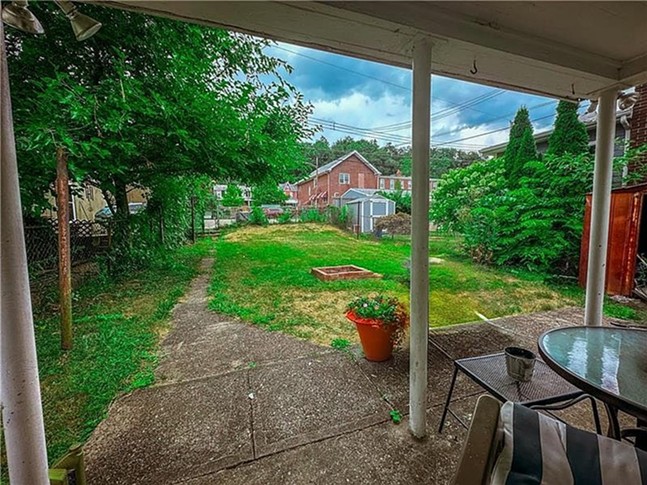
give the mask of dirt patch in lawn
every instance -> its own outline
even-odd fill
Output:
[[[278,225],[264,226],[247,226],[236,230],[225,235],[224,239],[229,242],[240,242],[247,241],[251,239],[260,239],[289,238],[291,234],[302,236],[304,232],[319,233],[337,233],[342,236],[349,236],[340,230],[331,226],[327,226],[316,224],[303,224]]]
[[[354,343],[360,342],[353,324],[345,318],[346,304],[356,296],[352,291],[316,292],[291,291],[286,297],[286,301],[290,301],[290,307],[296,316],[298,315],[300,320],[304,319],[308,321],[308,324],[296,326],[295,330],[308,334],[310,339],[322,345],[330,345],[332,340],[336,338],[342,338]]]

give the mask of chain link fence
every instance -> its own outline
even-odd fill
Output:
[[[54,219],[44,219],[38,224],[32,224],[24,227],[25,241],[33,305],[38,306],[50,295],[56,294],[58,278],[58,222]],[[97,261],[98,257],[108,251],[111,245],[111,228],[109,224],[78,220],[70,222],[70,252],[71,256],[73,285],[79,284],[84,280],[98,274],[99,268]]]

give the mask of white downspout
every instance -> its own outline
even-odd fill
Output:
[[[1,301],[0,324],[3,337],[0,350],[2,413],[10,484],[45,485],[49,484],[46,445],[40,391],[26,254],[23,227],[8,75],[3,26],[0,20],[0,34],[2,38],[0,49],[0,103],[1,108],[0,211],[0,271]]]
[[[620,119],[620,122],[624,129],[624,146],[623,153],[629,145],[631,137],[631,125],[627,115],[623,115]],[[622,185],[626,187],[626,179],[628,175],[629,171],[629,165],[624,165],[622,173]]]
[[[585,314],[585,325],[591,325],[598,326],[602,324],[603,302],[604,298],[609,224],[612,181],[614,144],[616,121],[616,112],[617,91],[613,89],[604,92],[599,96],[594,176],[591,215],[586,289]]]
[[[412,125],[412,186],[411,273],[410,308],[410,419],[409,424],[412,434],[418,438],[426,437],[427,377],[427,357],[429,314],[429,172],[430,123],[431,101],[431,66],[432,44],[428,39],[421,39],[414,44],[412,65],[413,73]]]

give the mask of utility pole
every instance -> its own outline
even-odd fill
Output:
[[[67,153],[64,148],[58,147],[56,151],[57,165],[56,191],[57,197],[58,243],[59,297],[61,340],[61,349],[66,350],[72,349],[72,298],[71,265],[69,214],[69,180],[67,162]]]

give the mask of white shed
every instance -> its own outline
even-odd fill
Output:
[[[351,201],[346,204],[350,214],[350,224],[353,232],[370,233],[374,231],[374,226],[377,219],[384,216],[394,214],[396,209],[395,202],[380,195],[376,195],[360,198]]]

